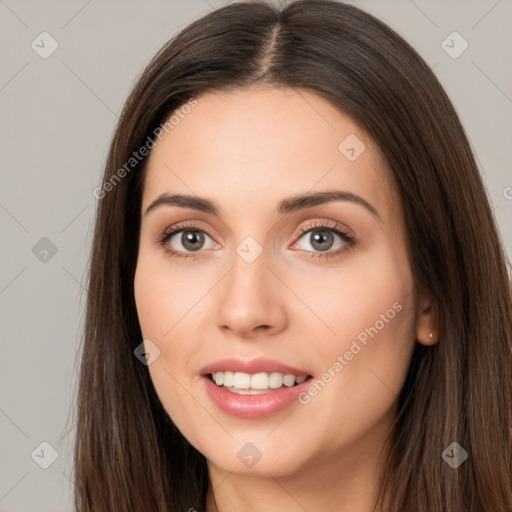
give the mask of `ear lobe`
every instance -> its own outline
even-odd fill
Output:
[[[416,338],[418,342],[426,346],[431,346],[435,344],[439,341],[439,333],[438,316],[431,300],[421,294],[418,304],[416,327]]]

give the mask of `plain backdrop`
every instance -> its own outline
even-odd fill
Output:
[[[101,177],[116,118],[138,74],[166,41],[195,19],[228,2],[210,0],[124,1],[103,0],[67,1],[7,0],[0,2],[1,63],[0,67],[1,159],[0,219],[2,238],[0,270],[0,295],[2,346],[0,361],[0,510],[6,512],[72,511],[72,454],[74,435],[71,413],[75,398],[77,352],[83,327],[86,272],[97,200],[92,194]],[[455,105],[476,154],[509,257],[512,252],[512,67],[512,0],[352,0],[354,4],[382,19],[413,45],[433,69]]]

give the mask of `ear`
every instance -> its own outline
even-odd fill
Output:
[[[431,346],[435,344],[439,341],[439,328],[437,311],[431,300],[427,298],[424,294],[420,293],[419,298],[417,303],[416,338],[418,342],[426,346]]]

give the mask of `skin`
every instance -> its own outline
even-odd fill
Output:
[[[428,345],[437,341],[437,330],[430,302],[415,289],[407,254],[403,219],[399,199],[377,147],[357,124],[325,100],[310,92],[273,87],[204,94],[186,116],[158,141],[149,158],[142,199],[140,243],[134,286],[137,310],[144,339],[150,339],[161,351],[148,370],[163,406],[183,434],[207,459],[211,483],[206,510],[286,511],[326,511],[335,507],[337,511],[370,512],[376,491],[379,454],[386,455],[386,437],[396,412],[397,397],[404,381],[415,341]],[[268,418],[244,419],[224,413],[209,400],[199,375],[201,367],[226,357],[269,358],[303,369],[319,379],[364,329],[374,325],[396,302],[402,307],[306,406],[297,402]],[[276,212],[277,203],[288,196],[330,190],[345,190],[362,197],[377,210],[379,218],[359,204],[347,201],[334,201],[282,215]],[[336,222],[352,234],[356,243],[338,256],[317,258],[349,246],[334,232],[322,252],[311,238],[312,233],[298,235],[298,229],[314,222]],[[220,209],[220,216],[167,204],[144,214],[148,206],[162,193],[195,195],[213,200]],[[176,251],[195,255],[190,259],[171,257],[156,241],[166,229],[186,220],[196,222],[205,239],[185,248],[181,231],[165,244]],[[365,143],[365,150],[352,162],[337,147],[351,133]],[[263,250],[260,256],[249,264],[235,250],[247,236],[252,236]],[[263,454],[252,468],[245,467],[236,453],[249,441]]]

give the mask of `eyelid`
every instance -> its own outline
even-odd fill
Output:
[[[162,232],[159,232],[155,241],[154,242],[162,245],[171,238],[178,233],[182,231],[198,231],[203,233],[211,239],[216,245],[220,245],[214,241],[214,238],[208,232],[208,230],[203,228],[197,222],[199,221],[182,221],[184,222],[179,222],[168,227]]]
[[[349,236],[354,237],[353,231],[345,225],[333,220],[325,218],[321,218],[310,221],[298,229],[294,236],[295,239],[299,237],[310,230],[323,228],[326,229],[337,229]],[[183,221],[169,226],[161,233],[164,235],[180,230],[191,229],[204,232],[205,233],[212,238],[209,234],[207,229],[203,229],[199,223],[203,221],[191,220],[193,221]],[[217,232],[216,233],[217,237],[221,238]]]
[[[189,230],[200,231],[206,234],[211,238],[213,238],[209,233],[210,228],[202,228],[202,221],[193,220],[191,221],[186,221],[178,222],[167,227],[160,235],[162,237],[170,234],[174,234],[179,231],[185,230]],[[219,234],[215,230],[215,238],[221,238]]]
[[[340,231],[346,235],[352,238],[355,236],[352,230],[346,226],[336,221],[328,219],[315,219],[314,221],[310,221],[310,223],[303,226],[298,230],[296,237],[299,237],[308,232],[317,229],[322,229]]]

